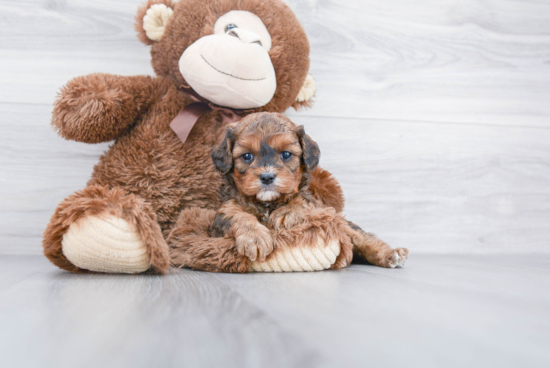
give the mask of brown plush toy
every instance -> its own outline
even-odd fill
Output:
[[[210,160],[211,149],[224,135],[228,124],[254,112],[283,112],[290,107],[308,107],[315,91],[314,81],[309,74],[309,44],[303,29],[290,9],[280,0],[157,0],[150,0],[139,9],[136,19],[136,28],[140,40],[151,46],[152,64],[157,77],[96,74],[75,78],[62,88],[54,106],[52,124],[62,138],[89,143],[114,141],[95,168],[86,188],[66,198],[57,208],[44,234],[44,253],[57,267],[74,272],[138,273],[143,272],[166,273],[170,266],[170,251],[166,241],[183,210],[195,207],[215,210],[221,205],[218,193],[222,179]],[[402,266],[409,253],[403,249],[394,250],[386,246],[373,252],[372,237],[358,229],[352,239],[355,252],[374,264],[386,267]],[[340,186],[328,172],[318,168],[311,172],[310,193],[325,205],[341,213],[344,202]],[[204,265],[209,263],[207,252],[202,255]],[[213,248],[210,257],[221,257]]]

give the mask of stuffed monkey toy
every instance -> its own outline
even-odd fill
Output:
[[[152,66],[157,76],[121,76],[99,73],[75,78],[62,87],[54,106],[52,125],[62,138],[86,143],[113,142],[94,169],[86,188],[71,195],[58,205],[44,233],[43,246],[46,257],[60,268],[74,272],[135,273],[149,272],[165,274],[170,268],[170,249],[166,241],[182,211],[195,207],[216,210],[220,205],[218,193],[222,181],[210,158],[211,149],[224,136],[227,125],[253,112],[283,112],[291,106],[297,109],[310,106],[316,85],[309,73],[309,44],[305,33],[292,11],[280,0],[149,0],[137,11],[136,28],[140,41],[151,46]],[[318,168],[311,173],[311,194],[340,213],[344,204],[343,194],[337,182],[327,171]],[[371,254],[361,245],[369,235],[358,229],[353,241],[355,253],[380,266],[393,267],[401,265],[407,257],[402,250],[389,250],[383,254]]]

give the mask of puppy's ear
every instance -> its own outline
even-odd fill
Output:
[[[303,126],[299,126],[296,132],[299,138],[303,153],[303,161],[307,172],[311,172],[318,166],[320,158],[320,151],[319,147],[315,141],[314,141],[306,134]]]
[[[213,161],[214,166],[220,173],[224,175],[228,173],[231,169],[233,165],[233,161],[232,152],[233,144],[236,136],[233,128],[227,128],[226,135],[219,144],[212,149],[211,153],[211,157]]]

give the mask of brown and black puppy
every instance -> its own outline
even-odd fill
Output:
[[[238,252],[253,261],[257,259],[261,261],[273,250],[273,239],[269,229],[290,228],[304,221],[304,213],[317,203],[307,190],[309,185],[310,172],[318,166],[320,152],[318,146],[304,131],[303,127],[297,126],[283,115],[274,113],[260,113],[247,116],[233,128],[229,128],[225,138],[212,152],[212,158],[215,166],[225,177],[225,183],[222,187],[221,196],[223,203],[217,214],[210,231],[213,237],[230,236],[235,238]]]
[[[290,230],[299,225],[311,232],[310,237],[327,236],[327,227],[332,226],[331,235],[341,241],[341,255],[333,268],[346,267],[351,261],[352,254],[351,241],[355,246],[355,253],[365,258],[371,263],[385,267],[403,267],[409,251],[405,249],[393,249],[372,235],[364,232],[357,226],[346,221],[331,208],[327,208],[309,192],[310,172],[316,168],[319,162],[320,152],[318,145],[305,133],[303,126],[297,126],[283,115],[276,113],[257,113],[246,117],[234,127],[228,128],[225,139],[211,152],[215,167],[225,176],[221,191],[222,206],[217,212],[215,219],[209,230],[209,236],[234,238],[237,252],[252,260],[263,261],[274,250],[274,243],[285,238],[283,230]],[[312,222],[327,222],[323,228],[316,228],[320,234],[306,227]]]
[[[319,162],[320,153],[318,145],[305,133],[303,127],[296,125],[283,115],[276,113],[255,113],[245,117],[239,123],[228,128],[225,136],[218,145],[213,148],[211,155],[215,167],[222,175],[223,184],[220,189],[221,206],[217,211],[199,208],[191,208],[183,210],[167,240],[171,250],[171,264],[176,267],[184,267],[215,272],[249,272],[252,262],[266,260],[280,249],[296,247],[318,247],[321,239],[322,244],[333,244],[336,240],[340,245],[340,252],[330,268],[336,269],[348,266],[353,257],[365,259],[370,263],[378,266],[391,268],[403,266],[408,256],[408,250],[403,248],[393,249],[373,235],[365,232],[352,223],[345,220],[338,209],[331,207],[313,193],[322,176],[312,174]]]
[[[218,272],[249,272],[254,261],[263,261],[283,249],[339,245],[339,252],[330,267],[334,269],[348,266],[353,256],[353,247],[349,233],[351,228],[338,209],[324,205],[322,199],[315,194],[317,188],[333,186],[332,192],[341,193],[339,187],[317,167],[320,153],[317,144],[306,135],[303,128],[296,125],[283,115],[275,113],[256,113],[243,118],[239,123],[227,128],[225,136],[212,150],[211,155],[215,167],[222,175],[222,183],[219,194],[222,205],[217,211],[192,207],[182,211],[167,241],[171,249],[171,262],[173,266]]]

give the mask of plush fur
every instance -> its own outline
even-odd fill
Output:
[[[174,226],[182,210],[194,207],[217,209],[220,205],[218,194],[223,179],[213,166],[210,156],[211,149],[224,136],[226,128],[218,112],[214,111],[201,115],[184,144],[168,126],[180,110],[193,101],[181,86],[188,86],[178,68],[178,61],[185,48],[201,37],[211,33],[216,19],[230,10],[250,10],[261,18],[272,36],[273,45],[269,53],[277,75],[277,89],[273,98],[267,105],[244,113],[259,111],[284,111],[292,105],[296,108],[309,105],[310,101],[296,103],[296,98],[307,76],[309,65],[309,46],[305,32],[292,12],[281,0],[187,0],[178,2],[149,0],[138,12],[136,21],[139,39],[151,45],[152,64],[157,76],[118,76],[98,73],[75,78],[62,88],[55,103],[52,118],[52,125],[63,138],[88,143],[114,141],[95,167],[87,188],[64,200],[54,213],[43,237],[44,254],[57,266],[70,271],[83,272],[65,258],[62,251],[61,239],[68,228],[78,217],[107,210],[119,215],[131,213],[127,220],[142,224],[140,230],[152,252],[160,251],[164,256],[152,257],[152,271],[163,273],[170,267],[167,259],[168,247],[164,241]],[[163,3],[175,9],[162,38],[157,42],[149,41],[140,25],[148,6],[155,3]],[[327,195],[327,202],[339,210],[343,208],[343,195],[335,180],[326,172],[314,170],[311,176],[322,175],[314,186],[313,195],[322,200]],[[133,200],[118,200],[127,196]],[[150,220],[137,222],[146,217]],[[94,200],[83,200],[91,196]]]
[[[195,0],[178,1],[174,6],[174,13],[167,26],[164,35],[159,42],[153,43],[151,48],[152,64],[157,76],[170,79],[175,86],[188,86],[179,69],[178,63],[179,59],[187,47],[200,38],[213,33],[215,21],[221,16],[232,10],[247,10],[260,17],[268,30],[272,38],[272,47],[269,54],[276,73],[277,89],[273,99],[265,106],[255,109],[255,111],[283,112],[290,106],[297,108],[303,106],[308,107],[312,100],[297,102],[296,98],[305,82],[309,68],[309,43],[304,30],[289,7],[280,0],[219,0],[215,1]],[[154,1],[149,0],[138,12],[136,19],[136,27],[140,39],[147,44],[151,44],[141,26],[146,9],[153,3],[163,3],[170,7],[171,1]]]
[[[234,127],[228,128],[226,135],[212,151],[212,158],[216,167],[224,176],[224,183],[219,191],[223,204],[217,212],[196,209],[183,212],[168,240],[173,266],[197,268],[221,272],[247,272],[251,261],[264,261],[281,249],[299,246],[316,247],[320,238],[324,239],[326,244],[337,240],[340,245],[340,253],[332,267],[336,269],[348,266],[352,260],[353,248],[349,234],[353,231],[347,221],[333,209],[316,198],[309,190],[311,177],[310,172],[318,165],[320,153],[319,147],[303,130],[281,114],[258,113],[246,116]],[[198,252],[202,255],[198,266],[194,256]],[[267,190],[273,194],[267,199],[262,194]],[[245,159],[246,155],[250,155],[252,161]],[[287,153],[289,158],[283,158],[283,153]]]
[[[144,28],[144,18],[146,14],[148,9],[152,6],[156,4],[163,4],[172,9],[174,9],[176,1],[171,0],[147,0],[143,5],[139,7],[135,19],[135,29],[137,33],[138,39],[142,42],[147,45],[153,45],[155,42],[148,37]]]
[[[171,261],[174,266],[179,267],[187,267],[199,270],[214,272],[236,272],[240,273],[247,272],[250,267],[250,261],[248,257],[239,254],[236,249],[234,239],[219,237],[210,237],[207,235],[210,227],[213,222],[216,215],[216,211],[207,209],[197,208],[190,208],[181,212],[178,220],[168,239],[170,246]]]

